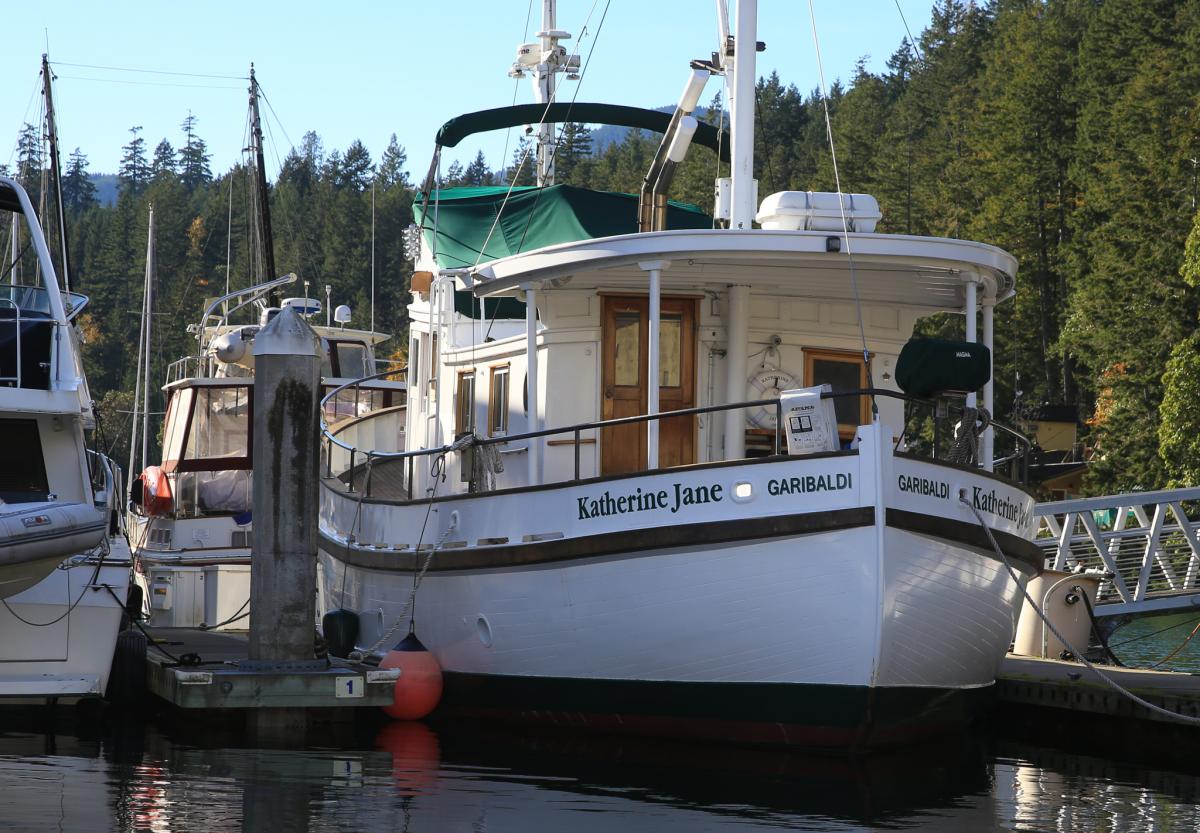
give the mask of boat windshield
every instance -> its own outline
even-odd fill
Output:
[[[14,306],[20,309],[22,318],[53,318],[49,297],[46,287],[0,284],[0,305],[10,308]],[[71,320],[85,307],[89,300],[87,296],[72,292],[63,292],[62,297],[67,320]]]

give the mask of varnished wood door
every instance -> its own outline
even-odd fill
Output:
[[[644,296],[620,297],[604,296],[602,308],[602,419],[610,419],[647,414],[647,374],[649,319],[649,299]],[[695,337],[696,303],[694,299],[662,298],[660,317],[660,368],[659,389],[660,411],[668,411],[695,407]],[[608,475],[644,470],[647,450],[645,422],[605,429],[601,435],[601,474]],[[664,467],[689,464],[695,461],[695,417],[691,416],[659,420],[659,466]]]

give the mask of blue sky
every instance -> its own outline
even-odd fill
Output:
[[[408,152],[409,170],[417,175],[427,167],[438,125],[457,114],[492,107],[533,100],[529,84],[506,77],[518,44],[538,31],[541,3],[535,0],[528,37],[524,37],[528,0],[363,1],[339,4],[270,0],[178,4],[145,0],[73,1],[11,4],[5,11],[6,48],[0,51],[0,76],[7,80],[0,101],[0,129],[10,137],[0,145],[0,162],[11,162],[20,125],[39,119],[39,64],[47,43],[57,78],[54,89],[63,156],[78,145],[87,155],[92,172],[114,172],[133,125],[141,125],[150,152],[164,136],[176,148],[183,142],[180,124],[190,111],[212,155],[213,171],[227,170],[240,156],[246,128],[246,77],[251,60],[270,106],[264,109],[268,165],[273,173],[290,146],[312,129],[330,152],[361,139],[376,161],[393,132]],[[691,58],[706,56],[716,47],[715,3],[708,0],[558,0],[558,26],[577,36],[567,45],[592,62],[581,82],[567,82],[566,93],[587,100],[653,107],[674,103],[682,88]],[[906,34],[896,0],[869,0],[859,4],[813,0],[827,82],[849,78],[859,57],[878,72]],[[807,3],[790,0],[760,0],[759,37],[768,47],[759,57],[759,75],[775,71],[807,92],[819,84]],[[506,134],[495,133],[454,149],[465,164],[481,149],[494,169],[503,162]],[[915,37],[928,22],[932,0],[897,0]],[[170,75],[95,68],[108,67],[195,74]],[[701,101],[708,101],[719,88],[720,79],[711,80]],[[606,2],[611,2],[602,29],[599,24]]]

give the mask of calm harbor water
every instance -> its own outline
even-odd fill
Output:
[[[147,716],[11,708],[0,710],[0,829],[18,831],[136,831],[224,833],[228,831],[562,831],[803,831],[917,830],[938,831],[1194,831],[1200,828],[1200,761],[1185,752],[1196,736],[1135,737],[1120,744],[1098,719],[1021,723],[1020,716],[1000,712],[975,730],[937,744],[853,758],[682,743],[606,739],[567,733],[536,733],[475,725],[411,724],[360,720],[356,726],[310,732],[281,749],[252,744],[241,731],[198,727],[171,715]],[[1178,645],[1195,625],[1191,623],[1117,649],[1124,659],[1135,649],[1156,660]],[[1176,620],[1162,619],[1125,626],[1112,639],[1115,644],[1152,633]],[[1175,665],[1196,663],[1200,651],[1189,645]]]

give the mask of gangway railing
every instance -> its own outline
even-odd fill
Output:
[[[1096,613],[1102,616],[1124,615],[1200,609],[1200,487],[1137,493],[1038,504],[1034,511],[1040,522],[1038,543],[1047,553],[1046,567],[1061,570],[1099,568],[1107,574],[1098,591]]]

